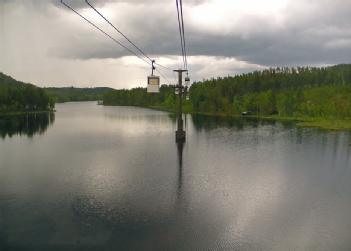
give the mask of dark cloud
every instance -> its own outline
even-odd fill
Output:
[[[351,57],[351,20],[349,16],[351,9],[351,2],[347,0],[330,1],[326,0],[310,1],[308,5],[299,0],[290,3],[282,12],[283,17],[280,25],[274,26],[269,18],[242,15],[237,22],[241,23],[240,31],[221,33],[221,25],[215,33],[190,23],[186,26],[188,50],[189,55],[200,55],[233,57],[253,63],[264,65],[326,64],[330,63],[347,62]],[[179,41],[176,21],[175,19],[174,10],[159,4],[150,4],[143,6],[134,6],[133,12],[128,15],[126,32],[150,54],[155,55],[179,55]],[[83,43],[78,38],[74,47],[62,47],[62,56],[85,59],[94,58],[112,58],[124,56],[128,53],[113,46],[109,46],[105,41],[88,41],[82,37],[86,46],[76,49],[77,45]],[[117,1],[120,2],[139,3],[142,1]],[[156,13],[149,18],[147,13]],[[118,24],[121,20],[112,20]]]
[[[61,4],[61,0],[0,0],[0,4],[15,5],[22,5],[31,6],[36,8],[39,7],[39,8],[44,7],[48,7],[52,5],[60,6]],[[86,7],[86,5],[85,0],[64,0],[64,2],[75,8],[81,8]],[[111,2],[127,2],[125,1],[104,0],[89,0],[89,2],[93,3],[97,6],[102,6]]]
[[[25,5],[29,7],[40,8],[45,8],[51,6],[49,5],[61,6],[61,0],[0,0],[0,5],[6,4],[9,5]],[[111,3],[115,4],[122,3],[142,5],[164,4],[168,4],[171,2],[168,0],[146,0],[148,1],[142,0],[87,0],[92,4],[97,7],[102,7]],[[80,9],[81,8],[86,8],[88,7],[85,0],[62,0],[71,6],[71,7]],[[197,5],[207,1],[205,0],[187,0],[186,3],[188,5]],[[174,0],[172,3],[175,5]]]
[[[237,72],[238,63],[223,59],[232,58],[249,63],[242,68],[238,68],[239,71],[247,71],[259,66],[304,65],[317,65],[347,63],[351,61],[351,0],[287,0],[288,4],[273,15],[264,13],[259,14],[234,12],[226,12],[220,7],[208,13],[200,11],[200,16],[194,15],[195,9],[215,2],[215,0],[186,0],[184,8],[188,56],[206,56],[218,61],[227,72]],[[44,49],[47,57],[64,60],[76,60],[115,59],[131,54],[112,42],[82,20],[57,0],[0,0],[0,35],[8,41],[1,47],[4,51],[0,54],[11,56],[8,49],[16,46],[22,50],[30,50],[34,53],[42,53]],[[154,57],[180,55],[180,45],[175,4],[173,0],[151,0],[147,1],[135,0],[89,0],[98,8],[103,7],[111,21],[148,54]],[[90,18],[117,39],[128,45],[124,39],[89,9],[84,0],[64,0],[80,12]],[[206,67],[205,62],[196,61],[192,67],[200,75],[210,71]],[[212,23],[211,15],[224,21]],[[219,68],[217,73],[211,71],[213,75],[224,74]],[[21,27],[25,27],[25,35],[21,34]],[[4,58],[0,65],[6,65]],[[237,0],[228,0],[229,4]]]

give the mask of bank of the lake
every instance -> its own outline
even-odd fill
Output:
[[[351,65],[337,65],[330,67],[313,68],[308,67],[267,69],[263,71],[257,71],[232,77],[214,78],[193,83],[190,87],[183,102],[183,111],[187,113],[237,117],[245,114],[262,119],[296,121],[299,126],[338,130],[351,130]],[[165,111],[176,111],[179,101],[172,85],[162,85],[158,94],[148,94],[145,88],[136,88],[128,90],[115,90],[104,95],[103,101],[105,105],[150,107]]]
[[[326,120],[320,119],[322,120],[318,120],[304,121],[300,122],[296,125],[303,127],[307,127],[323,129],[332,130],[351,130],[351,119],[347,120]]]
[[[196,112],[192,111],[190,107],[185,107],[184,112],[185,114],[200,115],[213,116],[238,118],[243,117],[252,118],[256,118],[262,120],[284,121],[288,121],[295,122],[298,127],[303,127],[316,128],[326,130],[333,130],[338,131],[347,130],[347,131],[351,130],[351,118],[346,119],[330,118],[324,118],[302,117],[289,117],[274,115],[270,116],[252,115],[242,116],[244,115],[237,115],[222,113]],[[178,112],[176,110],[168,107],[156,106],[145,106],[142,108],[146,108],[174,113]]]

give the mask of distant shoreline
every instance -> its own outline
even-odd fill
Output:
[[[297,127],[311,128],[315,128],[324,130],[337,131],[351,131],[351,119],[343,119],[323,118],[301,117],[287,117],[274,115],[270,116],[262,115],[250,115],[246,116],[229,114],[221,113],[214,113],[200,112],[186,111],[185,109],[184,113],[186,114],[201,115],[222,117],[233,118],[256,118],[262,120],[287,121],[295,122]],[[172,109],[159,106],[134,106],[137,107],[146,108],[156,110],[168,112],[172,113],[176,113],[176,111]],[[104,105],[107,106],[117,106],[115,105]]]

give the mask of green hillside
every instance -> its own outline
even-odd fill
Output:
[[[190,99],[183,104],[186,111],[196,113],[219,115],[239,116],[243,113],[264,118],[287,119],[295,119],[305,121],[305,125],[314,126],[325,124],[329,128],[351,128],[351,64],[343,64],[329,67],[303,67],[291,68],[285,67],[252,72],[247,74],[209,79],[194,83],[189,90]],[[145,89],[120,90],[109,93],[104,96],[104,105],[133,105],[151,107],[158,107],[162,109],[175,110],[177,98],[170,87],[164,86],[159,94],[153,95],[147,94]]]
[[[16,80],[11,77],[4,74],[0,72],[0,114],[5,114],[17,112],[29,112],[46,111],[53,110],[54,106],[54,102],[52,98],[41,88],[35,86],[31,84],[24,83]]]

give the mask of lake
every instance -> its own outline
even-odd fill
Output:
[[[173,114],[154,110],[131,107],[109,107],[99,106],[94,102],[57,104],[57,113],[50,115],[46,114],[0,118],[0,250],[351,250],[351,133],[324,131],[314,129],[298,128],[292,123],[269,122],[256,120],[187,115],[185,120],[187,137],[185,145],[175,143],[176,120]]]

